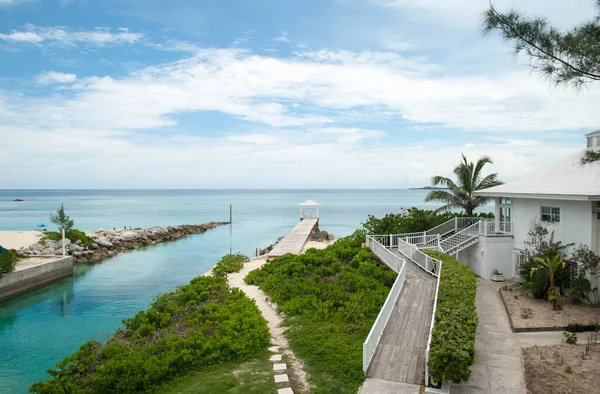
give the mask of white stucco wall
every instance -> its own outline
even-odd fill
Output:
[[[491,279],[492,273],[496,269],[503,274],[506,279],[510,279],[515,276],[514,259],[514,246],[513,237],[509,235],[503,236],[487,236],[479,235],[479,242],[458,253],[457,259],[459,262],[468,266],[472,272],[485,279]]]
[[[566,243],[585,244],[589,246],[593,249],[596,249],[596,231],[597,223],[595,214],[593,212],[595,203],[584,201],[568,201],[552,200],[530,199],[513,199],[512,208],[512,213],[513,229],[515,248],[520,249],[524,249],[524,242],[529,238],[527,234],[533,221],[540,219],[541,210],[541,206],[556,207],[560,208],[560,222],[549,224],[547,228],[550,231],[554,231],[554,240]]]

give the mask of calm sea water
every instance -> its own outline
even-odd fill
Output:
[[[31,384],[47,378],[46,371],[89,339],[105,340],[120,324],[121,320],[147,307],[158,294],[171,291],[206,271],[231,249],[253,256],[256,247],[264,247],[286,233],[298,222],[299,214],[298,204],[309,197],[322,204],[320,211],[320,227],[339,237],[350,234],[371,214],[379,216],[411,206],[435,207],[422,201],[427,191],[418,190],[100,190],[0,190],[0,230],[32,230],[39,224],[49,225],[48,216],[63,202],[76,227],[85,230],[128,226],[144,227],[202,223],[229,220],[229,204],[233,204],[233,224],[170,243],[157,245],[121,254],[98,264],[76,267],[74,276],[0,304],[0,393],[26,393]],[[25,202],[13,202],[17,198],[23,198]]]

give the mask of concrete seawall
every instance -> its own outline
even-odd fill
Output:
[[[64,278],[73,274],[73,257],[62,257],[43,264],[5,274],[0,280],[0,301],[16,296],[30,290],[37,288],[54,281]]]

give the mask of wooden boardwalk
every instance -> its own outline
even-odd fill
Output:
[[[399,382],[419,385],[424,384],[425,364],[425,353],[431,320],[436,287],[436,278],[425,272],[411,261],[406,261],[406,279],[367,372],[367,377],[389,381]]]
[[[317,223],[319,219],[304,219],[299,223],[268,253],[268,257],[277,257],[289,253],[296,254],[300,254],[302,249],[314,227]]]

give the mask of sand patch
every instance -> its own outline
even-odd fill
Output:
[[[35,231],[0,231],[0,245],[7,249],[14,249],[18,250],[22,247],[27,247],[38,242],[41,237],[43,236],[43,232]]]

